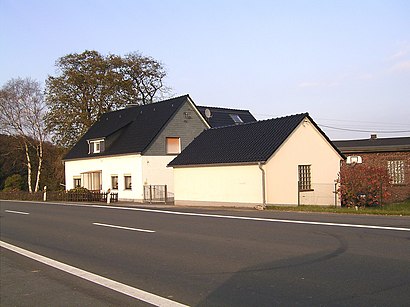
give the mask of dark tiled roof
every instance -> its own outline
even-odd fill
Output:
[[[190,96],[187,95],[147,105],[129,107],[116,111],[105,113],[85,134],[65,156],[65,160],[98,156],[104,156],[117,154],[134,153],[142,153],[154,139],[175,113]],[[97,154],[88,154],[88,144],[87,140],[97,139],[100,138],[105,138],[106,146],[105,151]]]
[[[338,147],[341,152],[346,153],[353,153],[376,152],[381,152],[404,151],[410,151],[410,137],[396,137],[394,138],[373,138],[365,139],[347,140],[333,141],[336,147]]]
[[[233,109],[214,107],[202,106],[196,106],[202,115],[207,121],[210,126],[214,128],[219,127],[234,125],[236,124],[232,117],[229,115],[238,115],[243,122],[244,123],[255,122],[256,120],[249,110],[245,110]],[[209,109],[211,116],[209,119],[206,115],[205,110]]]
[[[204,131],[173,160],[169,164],[169,166],[197,165],[216,164],[242,163],[261,162],[266,162],[301,122],[307,116],[333,147],[331,142],[317,126],[310,117],[308,113],[304,113],[295,115],[250,123],[220,128],[214,128]]]

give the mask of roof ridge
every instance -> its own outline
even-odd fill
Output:
[[[210,130],[223,128],[234,127],[250,125],[259,124],[263,122],[265,122],[282,119],[299,116],[304,115],[305,117],[308,116],[309,118],[309,113],[307,112],[303,112],[305,113],[300,113],[289,115],[287,115],[279,117],[267,119],[252,121],[254,122],[248,122],[242,123],[235,125],[229,125],[225,126],[215,127],[210,128]]]
[[[249,113],[249,109],[245,109],[233,108],[220,107],[210,106],[202,106],[204,105],[200,106],[198,104],[197,108],[208,108],[224,110],[237,111],[248,111]]]

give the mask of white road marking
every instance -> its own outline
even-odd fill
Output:
[[[5,212],[18,214],[25,215],[29,215],[30,213],[18,211],[9,210],[5,210]]]
[[[133,287],[132,287],[110,279],[89,272],[66,264],[46,257],[21,248],[2,241],[0,241],[0,246],[7,249],[37,261],[65,272],[100,285],[110,289],[156,306],[188,306],[177,302]]]
[[[273,219],[269,218],[262,218],[239,216],[208,214],[181,212],[140,208],[126,207],[121,207],[101,205],[84,205],[76,203],[47,203],[50,204],[61,205],[65,206],[88,207],[111,209],[136,211],[156,213],[169,214],[176,215],[193,216],[215,218],[220,218],[242,220],[260,221],[269,222],[301,224],[314,225],[330,226],[341,227],[356,228],[373,229],[383,230],[402,231],[409,231],[410,233],[410,228],[404,227],[369,225],[353,224],[341,223],[319,222],[296,220]],[[23,202],[29,202],[27,201],[20,201]]]
[[[298,224],[315,225],[328,226],[343,227],[354,228],[375,229],[382,230],[405,231],[409,231],[410,233],[410,228],[402,227],[387,226],[369,225],[354,224],[342,223],[320,222],[297,220],[276,219],[270,218],[263,218],[240,216],[209,214],[183,212],[163,210],[147,209],[143,208],[121,207],[110,206],[92,205],[87,205],[75,204],[74,206],[104,208],[114,209],[121,210],[126,210],[146,212],[168,214],[174,215],[191,216],[228,219],[241,220],[257,221],[272,222],[281,223]],[[73,206],[70,204],[69,206]]]
[[[127,227],[114,225],[99,223],[93,223],[93,225],[102,226],[106,227],[122,229],[135,231],[151,233],[155,233],[155,231],[151,230],[142,229]]]

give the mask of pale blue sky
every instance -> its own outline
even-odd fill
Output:
[[[196,1],[114,0],[110,1],[84,0],[57,1],[53,0],[0,0],[0,85],[15,77],[31,77],[42,82],[50,75],[55,75],[55,60],[69,53],[96,50],[104,54],[112,53],[122,55],[135,50],[163,62],[168,72],[166,82],[175,95],[189,94],[197,104],[249,109],[259,120],[304,112],[308,112],[331,139],[367,138],[371,132],[360,132],[331,129],[324,126],[376,132],[381,137],[410,136],[410,0],[336,1],[284,1],[218,1],[210,0]],[[379,131],[408,131],[400,133],[383,133]]]

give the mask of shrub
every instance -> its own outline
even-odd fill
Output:
[[[342,206],[351,207],[356,206],[361,207],[382,205],[382,199],[387,200],[391,195],[390,190],[391,184],[387,169],[361,164],[351,164],[353,165],[348,165],[341,170],[339,174],[339,180],[340,186],[338,190],[339,194],[340,194]]]
[[[24,183],[22,176],[19,174],[13,174],[15,175],[10,176],[5,180],[4,191],[19,191],[23,189]]]
[[[68,192],[68,193],[73,194],[91,194],[91,190],[90,192],[87,188],[81,187],[75,187],[77,188],[70,189]]]

